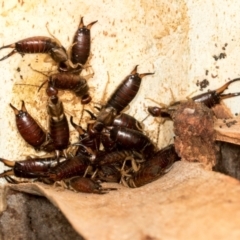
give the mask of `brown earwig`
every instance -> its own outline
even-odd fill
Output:
[[[89,103],[92,99],[90,95],[89,94],[89,87],[86,80],[82,77],[80,75],[69,72],[64,72],[60,73],[57,73],[53,74],[49,77],[47,81],[43,82],[43,84],[39,87],[39,91],[43,85],[47,82],[48,82],[49,87],[53,86],[57,89],[61,90],[65,90],[73,92],[76,96],[81,98],[81,104],[85,104]]]
[[[142,164],[140,170],[139,170],[133,174],[129,179],[128,177],[127,184],[128,186],[133,188],[140,187],[151,182],[156,180],[166,173],[169,168],[171,167],[174,162],[180,160],[180,159],[175,151],[174,145],[172,144],[171,144],[155,153],[153,156]]]
[[[34,36],[36,37],[32,37],[21,40],[15,43],[4,46],[0,48],[0,50],[6,48],[14,48],[14,50],[7,55],[0,59],[0,61],[4,60],[16,53],[20,53],[23,57],[24,54],[28,54],[41,53],[49,54],[55,62],[59,63],[60,62],[66,62],[68,59],[67,53],[64,47],[59,44],[56,40],[48,37],[40,36]]]
[[[57,155],[59,155],[59,151],[62,151],[68,147],[69,143],[69,139],[70,135],[68,122],[66,117],[64,113],[64,110],[62,102],[59,99],[57,95],[58,92],[57,89],[51,86],[46,89],[47,94],[49,97],[49,99],[47,107],[49,118],[49,128],[50,142],[42,146],[42,150],[46,150],[49,146],[53,145],[57,153]]]
[[[146,160],[148,158],[154,153],[155,149],[155,147],[151,140],[145,135],[142,132],[135,130],[127,128],[119,127],[113,127],[110,131],[110,136],[113,141],[115,141],[118,146],[124,149],[129,149],[134,150],[141,153]]]
[[[83,18],[82,16],[80,22],[78,29],[75,34],[73,40],[73,44],[71,52],[71,60],[74,65],[79,64],[80,64],[80,66],[84,65],[87,61],[90,53],[91,40],[90,31],[91,27],[98,21],[95,21],[91,23],[84,27]]]
[[[92,179],[81,177],[74,177],[67,181],[66,182],[68,187],[73,190],[77,192],[91,193],[102,194],[108,193],[109,191],[114,190],[118,190],[115,188],[103,188],[100,183],[97,182]]]
[[[65,161],[59,164],[55,167],[50,169],[50,170],[47,175],[46,173],[44,176],[49,180],[55,181],[59,181],[64,179],[69,178],[76,176],[80,176],[84,174],[90,164],[89,158],[83,155],[78,155],[70,158],[69,158]]]
[[[128,106],[131,101],[133,100],[137,93],[140,87],[141,81],[143,77],[148,75],[152,75],[155,73],[145,73],[141,74],[137,73],[137,70],[138,64],[133,70],[130,75],[127,76],[121,83],[113,93],[107,102],[105,106],[105,108],[114,108],[119,115],[121,111]]]
[[[137,73],[137,69],[138,65],[136,65],[136,66],[131,73],[131,74],[126,77],[117,88],[113,93],[103,108],[102,108],[97,116],[96,125],[95,123],[94,128],[98,131],[102,131],[103,127],[112,125],[114,118],[124,110],[134,98],[139,90],[142,78],[147,75],[152,75],[155,73],[145,73],[141,74]]]
[[[45,142],[46,138],[46,134],[38,124],[31,116],[27,111],[25,105],[24,101],[22,101],[22,105],[21,110],[16,109],[10,102],[10,106],[14,111],[16,118],[16,124],[19,132],[22,137],[28,144],[32,146],[37,150],[39,150],[42,144]]]
[[[225,84],[221,87],[215,90],[211,91],[192,97],[192,100],[196,102],[201,102],[205,104],[206,106],[210,108],[220,103],[221,100],[233,97],[238,96],[240,95],[240,93],[234,93],[222,94],[228,87],[231,83],[235,82],[240,80],[240,78],[236,78],[236,79],[231,80]]]
[[[4,165],[12,168],[11,170],[7,170],[4,172],[0,174],[0,178],[13,175],[14,176],[24,178],[38,178],[42,176],[42,174],[47,172],[52,168],[57,165],[57,161],[56,158],[50,157],[46,158],[35,158],[17,161],[12,161],[1,158],[0,159],[0,163],[1,161]]]
[[[191,98],[194,102],[200,102],[207,106],[209,108],[211,108],[218,104],[224,99],[235,97],[240,95],[240,92],[236,93],[231,93],[223,94],[223,93],[228,87],[231,83],[235,82],[240,80],[240,78],[236,78],[236,79],[231,80],[219,88],[215,90],[209,91],[195,96]],[[182,101],[177,101],[166,108],[162,108],[155,106],[148,107],[148,111],[151,115],[155,117],[159,117],[171,119],[171,112],[175,110],[175,109],[181,102]]]

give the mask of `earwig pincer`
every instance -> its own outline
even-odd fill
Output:
[[[36,121],[31,116],[27,111],[25,105],[24,101],[22,101],[22,105],[21,110],[16,109],[10,102],[10,106],[14,111],[16,118],[16,124],[19,132],[22,137],[28,144],[32,146],[37,150],[39,150],[41,146],[46,140],[46,134]]]
[[[180,158],[175,151],[174,145],[172,144],[171,144],[155,153],[154,155],[143,163],[140,168],[137,172],[133,173],[131,177],[127,177],[123,182],[123,184],[128,186],[132,188],[140,187],[151,182],[156,180],[166,173],[170,167],[171,167],[174,162],[180,160]]]
[[[15,43],[4,46],[0,48],[0,50],[6,48],[14,48],[14,50],[7,55],[1,58],[0,61],[4,60],[16,53],[20,53],[23,57],[24,54],[31,54],[42,53],[49,54],[54,61],[58,63],[62,62],[66,62],[68,59],[67,53],[64,47],[56,40],[48,37],[40,36],[34,36],[36,37],[32,37],[21,40]]]
[[[112,94],[109,99],[105,105],[100,111],[97,117],[96,123],[94,127],[97,130],[102,130],[104,126],[108,126],[112,125],[113,121],[117,115],[121,113],[129,104],[134,98],[136,95],[140,87],[143,76],[152,75],[155,73],[145,73],[141,74],[137,73],[137,70],[138,64],[133,70],[130,75],[126,77]]]
[[[223,92],[227,89],[229,85],[233,83],[233,82],[240,81],[240,77],[235,79],[231,80],[219,88],[215,90],[209,91],[195,96],[191,98],[194,102],[200,102],[207,106],[209,108],[211,108],[218,104],[224,99],[240,96],[240,92],[223,94]],[[152,116],[156,117],[160,117],[164,118],[171,119],[171,112],[175,111],[176,107],[183,101],[177,101],[172,104],[166,108],[162,108],[155,106],[148,107],[148,111]]]
[[[80,23],[78,29],[75,34],[73,40],[73,45],[71,51],[71,60],[74,65],[80,66],[84,65],[87,61],[90,53],[91,43],[90,28],[98,21],[95,21],[85,26],[83,22],[83,17],[81,17]]]

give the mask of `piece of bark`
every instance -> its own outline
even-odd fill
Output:
[[[235,144],[223,142],[218,142],[220,141],[216,142],[216,143],[219,148],[219,153],[217,157],[217,162],[215,166],[213,168],[214,171],[220,172],[232,177],[236,178],[236,179],[240,180],[240,163],[239,158],[240,160],[240,146]]]
[[[111,185],[120,188],[116,191],[113,191],[108,194],[103,195],[76,193],[40,183],[11,185],[10,187],[17,190],[45,196],[56,206],[60,209],[77,232],[85,238],[89,240],[116,239],[122,240],[133,239],[139,240],[150,239],[191,239],[193,235],[195,240],[208,239],[240,239],[240,205],[239,201],[240,195],[240,185],[238,181],[225,175],[210,171],[204,171],[199,163],[189,163],[185,161],[175,162],[170,171],[161,178],[156,181],[139,188],[133,189],[126,188],[119,185]]]
[[[228,119],[233,118],[233,115],[230,110],[224,103],[225,102],[220,102],[220,104],[218,104],[213,107],[212,108],[213,111],[216,118],[219,119]]]
[[[216,132],[216,140],[221,141],[227,142],[240,145],[240,117],[234,117],[236,118],[228,119],[215,119],[214,128]]]
[[[202,103],[196,103],[192,101],[187,101],[179,105],[176,110],[172,115],[173,120],[174,124],[175,142],[175,148],[180,157],[190,162],[194,162],[198,161],[204,164],[206,169],[212,169],[216,162],[215,134],[214,127],[214,116],[212,110],[208,108]]]

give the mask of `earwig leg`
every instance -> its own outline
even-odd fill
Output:
[[[27,181],[18,181],[13,178],[9,176],[6,176],[4,177],[7,182],[13,184],[27,183],[29,182]]]
[[[62,45],[60,41],[53,35],[49,29],[49,26],[48,28],[49,23],[47,21],[46,26],[46,28],[50,36],[55,39],[59,46],[61,46]]]
[[[0,61],[4,60],[18,52],[15,48],[14,50],[7,55],[0,59]],[[3,48],[2,46],[1,50]],[[6,45],[6,47],[7,47],[7,46]]]
[[[7,182],[12,184],[16,184],[20,183],[20,182],[16,180],[9,176],[6,176],[4,177]]]
[[[99,170],[100,169],[96,169],[94,173],[92,174],[91,179],[95,179],[94,178]]]
[[[90,166],[88,166],[85,171],[83,177],[84,178],[85,178],[90,168]]]

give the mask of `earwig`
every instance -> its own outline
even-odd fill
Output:
[[[141,153],[145,159],[149,158],[154,152],[155,150],[155,147],[151,140],[145,135],[141,132],[136,130],[126,128],[118,127],[113,127],[110,131],[110,135],[111,139],[117,143],[117,145],[125,149],[131,149]]]
[[[126,108],[136,95],[140,87],[141,81],[144,76],[148,75],[152,75],[155,73],[147,73],[139,74],[138,75],[137,70],[138,64],[133,70],[130,75],[127,76],[117,88],[113,93],[109,99],[106,104],[100,111],[97,117],[96,123],[93,127],[98,131],[102,131],[103,127],[112,125],[114,118],[119,114],[120,114],[123,109]]]
[[[84,174],[90,164],[89,158],[83,155],[77,155],[77,156],[69,158],[65,161],[57,165],[56,167],[52,168],[51,169],[45,176],[47,179],[54,181],[59,181],[63,179],[70,178],[76,176],[80,176]]]
[[[235,82],[240,80],[240,78],[236,78],[236,79],[231,80],[225,84],[221,87],[215,90],[200,94],[194,97],[192,97],[192,100],[196,102],[200,102],[204,103],[207,107],[211,108],[216,105],[220,103],[221,100],[233,97],[238,96],[240,95],[240,93],[234,93],[222,94],[228,87],[231,83]]]
[[[200,102],[207,106],[209,108],[211,108],[218,104],[224,99],[235,97],[240,95],[240,92],[236,93],[231,93],[223,94],[223,92],[227,89],[230,84],[236,81],[240,81],[240,77],[235,79],[231,80],[218,89],[206,92],[195,96],[191,98],[194,102]],[[176,108],[182,101],[177,101],[166,108],[162,108],[155,106],[148,107],[148,111],[151,115],[155,117],[159,117],[171,119],[171,112],[175,110]]]
[[[80,22],[78,29],[75,34],[73,40],[73,44],[71,52],[71,60],[74,65],[79,64],[80,64],[80,66],[84,65],[87,61],[90,53],[91,39],[90,35],[90,31],[91,27],[98,21],[95,21],[91,23],[84,27],[83,18],[82,16]]]
[[[86,104],[90,102],[92,98],[90,97],[89,92],[89,87],[87,83],[86,79],[85,79],[77,74],[74,74],[70,72],[67,72],[63,73],[56,73],[51,75],[47,81],[43,82],[43,84],[39,87],[39,91],[43,85],[47,82],[48,82],[49,87],[53,86],[57,89],[62,90],[67,90],[73,92],[76,96],[81,98],[81,102],[82,104]]]
[[[141,81],[143,77],[148,75],[152,75],[155,73],[148,73],[138,74],[137,71],[138,64],[133,70],[130,75],[127,76],[117,88],[113,93],[107,102],[105,106],[105,108],[114,108],[118,114],[126,107],[127,107],[129,103],[133,100],[137,93],[140,87]]]
[[[23,160],[17,161],[11,161],[1,158],[0,159],[0,163],[1,161],[4,165],[13,168],[10,170],[8,170],[0,174],[0,178],[13,175],[14,176],[24,178],[38,178],[42,176],[42,174],[47,172],[52,168],[57,165],[57,161],[56,158],[50,157],[48,158],[36,158]]]
[[[36,37],[32,37],[21,40],[15,43],[4,46],[0,48],[0,50],[6,48],[14,48],[14,50],[7,55],[0,59],[0,61],[4,60],[16,53],[20,53],[23,57],[24,54],[29,54],[42,53],[49,54],[55,62],[59,63],[62,62],[66,62],[68,59],[67,53],[64,47],[59,44],[56,40],[48,37],[40,36],[34,36]]]
[[[50,143],[50,147],[52,144],[57,152],[57,156],[58,155],[58,151],[61,151],[67,148],[69,144],[69,139],[70,135],[68,122],[66,117],[64,113],[64,110],[62,102],[59,99],[57,95],[58,91],[54,87],[50,87],[46,89],[47,94],[49,97],[49,99],[47,107],[49,118],[49,134],[51,139],[48,144],[45,144],[44,148],[42,145],[42,150],[46,149]]]
[[[91,179],[82,177],[74,177],[69,180],[70,181],[65,181],[70,189],[75,190],[73,191],[79,192],[90,193],[103,194],[107,193],[112,190],[118,190],[115,188],[102,188],[101,184]]]
[[[180,159],[175,151],[174,145],[172,144],[155,153],[153,156],[142,164],[140,170],[134,173],[127,181],[127,185],[132,188],[139,187],[140,187],[151,182],[156,180],[166,173],[169,168],[171,167],[174,162],[180,160]]]
[[[37,150],[39,150],[42,144],[45,142],[46,138],[46,134],[38,124],[31,116],[27,111],[25,105],[24,101],[22,101],[22,105],[21,110],[16,109],[10,102],[10,106],[14,111],[16,118],[16,124],[19,132],[22,137],[28,144],[32,146]]]

